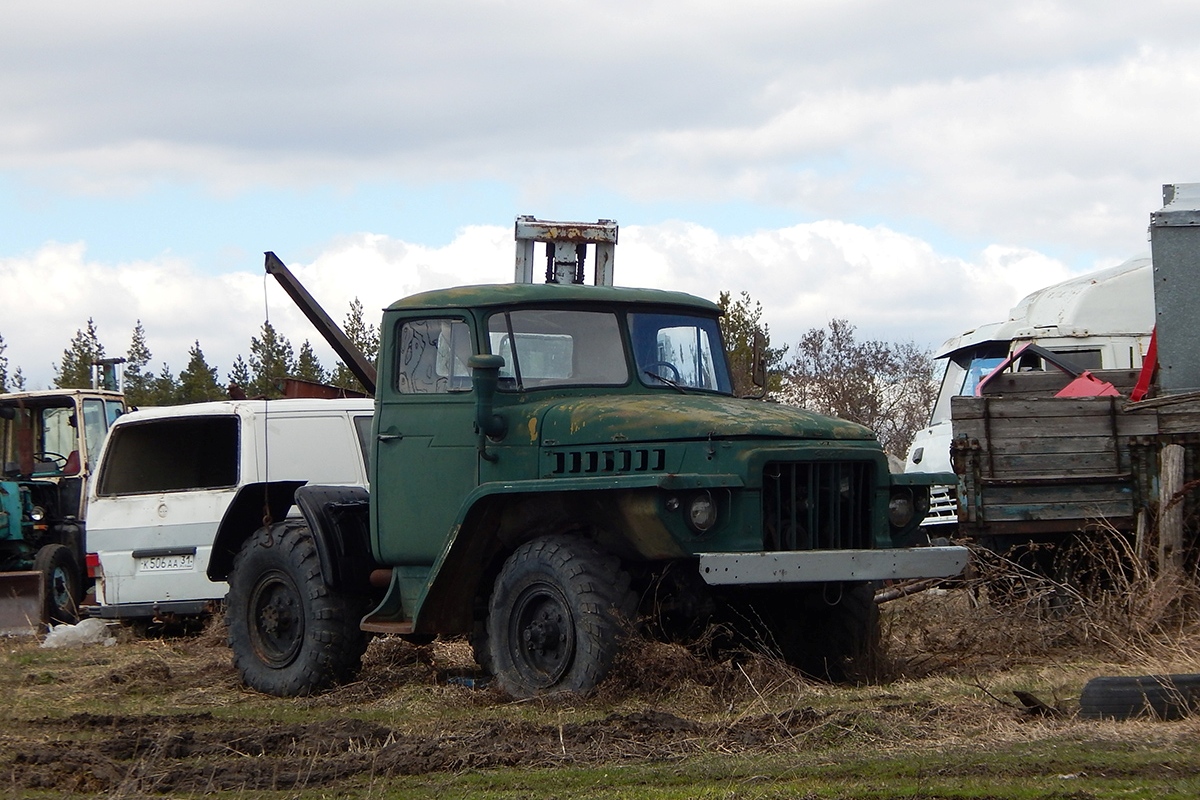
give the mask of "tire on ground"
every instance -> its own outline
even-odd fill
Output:
[[[227,599],[226,620],[234,664],[246,685],[264,693],[280,696],[308,695],[355,677],[370,637],[358,627],[367,606],[365,598],[333,592],[324,582],[313,538],[305,522],[290,521],[257,530],[243,545],[234,560]]]
[[[49,544],[40,548],[35,556],[33,569],[43,574],[45,591],[42,623],[74,623],[78,621],[78,609],[82,594],[82,580],[76,559],[69,548],[60,544]]]
[[[1174,720],[1200,711],[1200,674],[1161,674],[1157,675],[1098,677],[1091,679],[1085,686],[1080,697],[1080,716],[1087,719],[1116,719],[1120,720],[1144,717]]]
[[[588,693],[606,676],[636,608],[636,596],[630,589],[630,578],[616,557],[605,553],[589,541],[577,536],[547,536],[520,545],[506,561],[494,584],[486,627],[487,663],[501,689],[516,698],[554,692]]]
[[[874,677],[880,650],[880,634],[878,608],[874,601],[874,587],[866,582],[808,589],[769,590],[757,592],[749,613],[742,612],[755,628],[762,627],[767,646],[807,675],[832,682],[858,681]]]

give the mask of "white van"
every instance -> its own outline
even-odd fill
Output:
[[[367,487],[367,456],[374,402],[368,399],[285,399],[216,402],[170,407],[150,408],[125,414],[114,422],[89,488],[89,514],[86,534],[87,566],[95,578],[95,605],[85,608],[93,617],[166,620],[209,612],[227,595],[228,584],[209,580],[206,574],[217,539],[234,547],[260,527],[294,512],[294,491],[306,483]]]

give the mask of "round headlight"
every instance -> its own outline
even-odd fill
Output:
[[[31,519],[36,522],[40,522],[45,518],[46,514],[45,510],[39,506],[33,506],[30,513]]]
[[[903,527],[909,524],[913,518],[915,513],[913,501],[910,495],[906,493],[902,494],[893,495],[889,503],[888,511],[890,524],[895,527]]]
[[[717,522],[717,509],[716,504],[708,491],[694,496],[691,500],[687,510],[687,522],[696,531],[702,533],[710,529]]]

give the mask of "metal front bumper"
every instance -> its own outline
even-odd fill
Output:
[[[960,574],[966,566],[969,556],[968,548],[957,546],[870,550],[837,550],[725,553],[701,553],[699,567],[701,576],[709,585],[761,585],[815,583],[846,581],[902,580],[916,578],[948,578]]]

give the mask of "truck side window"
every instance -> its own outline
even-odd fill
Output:
[[[436,319],[410,320],[401,323],[396,368],[396,390],[403,394],[445,393],[471,391],[471,376],[466,364],[472,353],[470,329],[462,319]]]
[[[98,495],[146,494],[231,487],[237,485],[239,470],[239,420],[232,416],[206,416],[200,417],[156,420],[124,426],[114,431],[98,482]]]

